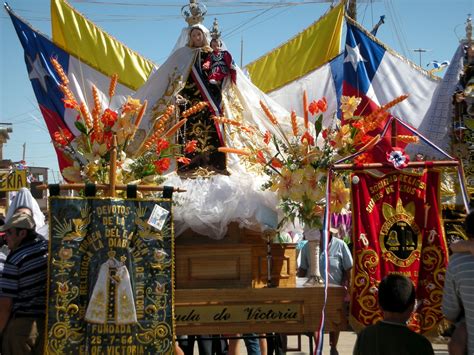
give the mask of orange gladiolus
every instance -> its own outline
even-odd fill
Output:
[[[264,143],[268,145],[271,139],[271,133],[268,131],[266,131],[264,135]]]
[[[314,115],[321,112],[322,113],[326,111],[327,109],[327,100],[324,96],[321,100],[315,100],[311,102],[308,108],[311,114]]]
[[[169,142],[167,140],[163,139],[159,139],[156,144],[156,153],[158,154],[162,151],[168,148],[169,146]]]
[[[282,168],[283,166],[282,162],[278,159],[277,158],[273,158],[271,162],[271,166],[275,168]]]
[[[65,108],[75,109],[79,107],[79,106],[76,100],[72,99],[63,98],[62,100],[64,104]]]
[[[116,112],[111,110],[112,109],[106,109],[102,115],[101,119],[102,123],[106,126],[112,127],[115,123],[118,117],[117,113]]]
[[[176,160],[180,163],[185,164],[183,165],[188,165],[191,161],[191,159],[184,157],[178,157]]]
[[[315,141],[314,139],[308,131],[307,131],[302,135],[301,140],[301,141],[303,144],[305,140],[309,145],[313,146],[315,145]]]
[[[187,143],[184,150],[186,154],[193,153],[196,149],[197,145],[197,141],[196,140],[192,140],[188,142]]]
[[[168,158],[163,158],[159,160],[154,162],[155,167],[155,171],[160,174],[164,173],[165,171],[169,169],[170,165],[170,159]]]
[[[54,134],[54,141],[59,144],[63,146],[64,146],[68,145],[71,141],[73,137],[72,133],[66,128],[58,130]]]
[[[267,163],[262,151],[258,151],[256,155],[257,162],[258,162],[264,165]]]
[[[317,101],[315,100],[311,102],[308,107],[310,113],[313,115],[319,112],[319,107],[318,109]]]
[[[318,100],[317,104],[319,111],[323,113],[324,112],[326,111],[328,106],[327,104],[327,100],[324,96],[321,100]]]

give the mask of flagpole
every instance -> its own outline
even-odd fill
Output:
[[[397,120],[392,120],[391,125],[391,143],[392,147],[397,147]]]

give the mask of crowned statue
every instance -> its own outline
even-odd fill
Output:
[[[183,152],[189,160],[186,165],[177,162],[170,166],[165,184],[186,188],[187,193],[178,195],[178,206],[175,210],[176,235],[188,228],[216,239],[224,238],[229,222],[237,221],[247,227],[255,223],[255,211],[262,205],[275,209],[277,202],[274,193],[260,189],[265,180],[262,169],[237,155],[223,153],[218,150],[223,147],[243,148],[241,136],[242,129],[250,129],[260,132],[270,132],[279,138],[280,133],[268,119],[261,107],[262,101],[278,117],[289,117],[290,113],[257,88],[234,62],[222,39],[217,19],[213,23],[211,32],[203,23],[207,9],[203,5],[193,0],[183,8],[182,13],[188,25],[184,28],[168,58],[149,78],[145,84],[136,92],[135,97],[148,102],[148,108],[139,127],[146,136],[139,135],[144,142],[151,134],[171,104],[175,108],[176,124],[183,115],[187,118],[176,132],[175,141],[184,147],[193,142],[196,149],[192,152]],[[291,124],[289,118],[282,126],[291,132]],[[224,125],[225,120],[234,122],[234,125]],[[212,213],[208,212],[212,205]],[[181,204],[187,208],[180,208]]]

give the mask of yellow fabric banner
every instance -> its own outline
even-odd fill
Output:
[[[324,16],[302,32],[284,44],[246,66],[251,78],[252,82],[263,91],[268,93],[285,85],[301,77],[330,60],[339,54],[344,13],[343,1],[342,3],[332,9]]]
[[[119,81],[124,85],[134,90],[138,89],[146,80],[153,69],[156,65],[127,47],[120,42],[109,35],[87,19],[64,0],[51,0],[51,15],[53,42],[60,47],[97,70],[111,77],[115,72],[119,77]]]

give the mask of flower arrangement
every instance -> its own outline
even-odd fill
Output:
[[[75,126],[80,134],[75,137],[68,128],[60,128],[54,134],[54,144],[59,149],[71,160],[71,166],[62,170],[63,177],[71,182],[109,183],[111,150],[116,146],[117,150],[117,160],[116,183],[123,184],[136,183],[160,183],[164,173],[170,169],[173,160],[187,165],[190,161],[182,154],[194,152],[197,141],[188,141],[185,147],[174,143],[175,134],[185,123],[189,114],[203,109],[208,104],[201,102],[179,115],[174,105],[169,105],[164,113],[155,120],[153,132],[149,132],[145,140],[138,142],[133,141],[148,103],[129,97],[117,112],[108,107],[104,109],[96,86],[92,86],[93,106],[90,110],[84,102],[79,103],[68,86],[69,81],[57,59],[52,58],[51,61],[61,80],[59,87],[64,95],[63,100],[65,107],[77,111]],[[118,79],[117,75],[113,75],[109,87],[108,97],[109,103],[114,95]]]
[[[231,154],[238,154],[251,163],[260,166],[269,179],[263,187],[276,192],[280,201],[280,205],[285,217],[282,223],[288,220],[293,222],[296,218],[310,228],[321,228],[326,204],[326,189],[328,170],[334,162],[361,150],[367,150],[380,139],[374,131],[389,115],[386,110],[407,97],[398,98],[367,117],[353,115],[362,99],[354,97],[341,97],[341,109],[345,123],[334,117],[329,127],[323,127],[323,117],[327,109],[327,99],[314,100],[309,103],[305,92],[303,98],[304,115],[302,124],[294,111],[284,119],[291,122],[291,132],[285,132],[279,120],[264,102],[260,102],[261,107],[277,134],[259,131],[256,127],[244,127],[237,122],[224,118],[216,118],[221,123],[239,126],[244,148],[240,149],[229,147],[219,148],[220,151]],[[332,212],[339,212],[348,205],[350,197],[347,176],[343,173],[334,173],[331,185],[330,207]],[[315,116],[313,125],[309,123],[309,115]],[[367,158],[363,154],[358,158],[362,161]]]

